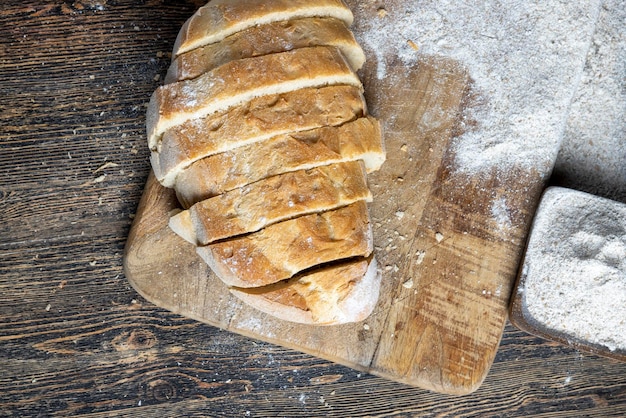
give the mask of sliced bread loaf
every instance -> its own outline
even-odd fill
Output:
[[[299,272],[318,265],[354,257],[368,257],[373,249],[372,231],[365,201],[359,201],[351,205],[331,211],[298,217],[268,226],[260,231],[237,238],[197,247],[196,251],[222,281],[230,286],[243,287],[258,287],[278,282],[290,278]]]
[[[349,85],[362,87],[360,80],[352,70],[339,50],[333,47],[319,46],[293,50],[274,54],[232,61],[202,75],[198,78],[164,85],[157,88],[151,97],[146,114],[146,124],[150,149],[155,149],[161,137],[166,130],[192,119],[202,117],[241,104],[254,98],[266,95],[283,93],[309,87],[321,87],[329,85]]]
[[[350,162],[323,166],[309,170],[300,170],[271,177],[200,202],[170,218],[169,225],[174,232],[195,245],[203,245],[235,236],[257,231],[269,225],[298,216],[330,210],[362,200],[371,201],[371,196],[366,181],[366,174],[360,161]]]
[[[286,93],[259,97],[234,108],[199,119],[193,119],[166,131],[157,150],[151,152],[151,160],[156,177],[165,187],[172,187],[178,174],[196,160],[279,135],[322,127],[339,125],[362,116],[365,111],[365,103],[360,88],[352,86],[331,86],[322,88],[308,88]]]
[[[195,203],[256,181],[285,172],[313,168],[319,166],[346,161],[363,160],[367,172],[375,171],[380,167],[385,159],[385,152],[378,121],[371,117],[364,117],[337,127],[326,127],[309,131],[278,136],[265,141],[259,142],[205,158],[196,162],[181,172],[176,179],[175,189],[179,200],[184,207],[189,207]]]

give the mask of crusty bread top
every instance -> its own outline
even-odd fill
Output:
[[[249,305],[282,320],[304,324],[325,325],[335,325],[361,321],[368,317],[374,309],[379,296],[381,277],[377,270],[376,259],[363,259],[359,258],[308,272],[283,282],[256,288],[231,288],[231,293]]]
[[[352,24],[353,18],[351,10],[340,0],[213,0],[196,11],[184,24],[180,30],[173,49],[173,57],[183,53],[202,46],[220,41],[228,36],[252,26],[297,18],[310,17],[333,17],[344,21],[348,26]]]
[[[256,231],[275,223],[302,215],[330,210],[362,200],[371,201],[371,194],[367,186],[365,172],[360,162],[355,161],[345,163],[328,165],[309,170],[300,170],[271,177],[198,203],[186,210],[170,218],[170,227],[181,236],[186,239],[195,235],[190,242],[196,245],[206,245],[212,242]],[[186,216],[190,216],[192,231],[184,231],[187,224]]]
[[[326,263],[354,257],[368,257],[373,249],[372,231],[365,201],[359,201],[354,204],[331,211],[302,216],[271,225],[257,232],[240,237],[195,248],[197,252],[223,282],[230,286],[243,287],[254,287],[267,285],[289,278],[303,270]]]
[[[309,87],[318,87],[343,84],[362,87],[360,80],[352,70],[339,50],[333,47],[321,46],[299,49],[268,55],[232,61],[204,74],[196,79],[178,82],[161,86],[152,94],[146,114],[146,121],[149,148],[155,150],[163,132],[190,119],[199,118],[229,108],[263,95],[277,94]]]
[[[342,21],[332,18],[306,18],[287,21],[282,21],[251,27],[230,36],[217,43],[204,46],[184,53],[175,58],[169,68],[165,79],[165,83],[192,79],[230,61],[281,52],[304,47],[327,45],[339,48],[354,71],[360,69],[365,61],[365,54],[351,32]]]
[[[330,86],[321,88],[307,88],[286,93],[259,97],[236,107],[203,118],[190,120],[165,132],[156,151],[151,151],[151,161],[157,179],[167,187],[172,187],[176,177],[183,169],[199,159],[278,135],[321,127],[339,125],[357,118],[365,113],[365,101],[359,87],[349,86]]]
[[[188,207],[197,202],[256,181],[285,172],[311,168],[323,165],[345,161],[364,160],[366,171],[370,172],[378,169],[386,158],[378,120],[367,116],[345,124],[339,127],[326,127],[304,132],[283,135],[199,160],[180,173],[176,179],[175,189],[179,200],[184,207]]]

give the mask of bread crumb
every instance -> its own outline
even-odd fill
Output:
[[[46,312],[50,311],[51,308],[51,304],[47,304],[46,308],[45,309]]]
[[[414,284],[413,280],[411,277],[409,280],[405,281],[402,285],[404,288],[409,289],[413,288]]]
[[[417,257],[415,261],[417,265],[419,265],[424,261],[425,255],[426,254],[425,251],[419,250],[415,253],[416,257]]]
[[[366,330],[370,330],[370,326],[367,324],[363,324],[363,329]]]
[[[381,7],[377,10],[377,14],[379,18],[383,18],[387,16],[388,14],[387,10],[383,7]]]
[[[418,51],[419,49],[418,45],[413,41],[409,39],[408,41],[407,39],[407,43],[413,50]]]
[[[93,180],[93,183],[100,183],[104,181],[106,177],[106,174],[104,174],[98,177]]]
[[[444,238],[443,234],[442,234],[439,232],[438,231],[435,235],[435,238],[438,243],[442,241]]]
[[[408,152],[408,148],[407,144],[403,144],[400,148],[401,151],[404,152]]]

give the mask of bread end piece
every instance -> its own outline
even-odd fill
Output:
[[[239,299],[256,309],[282,320],[304,324],[317,325],[337,325],[362,321],[372,313],[379,298],[381,278],[375,257],[354,260],[335,266],[331,266],[296,277],[287,281],[265,287],[248,289],[230,288],[230,292]]]

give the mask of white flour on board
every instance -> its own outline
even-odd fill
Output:
[[[494,168],[506,170],[514,165],[548,175],[558,152],[568,108],[581,76],[586,55],[600,8],[601,1],[577,2],[544,1],[540,2],[517,1],[465,3],[448,0],[440,1],[407,0],[399,4],[388,5],[379,1],[363,1],[356,5],[364,19],[357,19],[353,30],[368,55],[377,60],[377,78],[386,78],[390,60],[399,59],[408,66],[418,64],[420,55],[439,56],[455,60],[467,70],[473,81],[473,89],[485,103],[467,108],[465,117],[477,122],[477,128],[468,130],[455,140],[456,170],[473,173]]]
[[[531,321],[564,335],[569,339],[601,345],[611,350],[626,350],[626,253],[626,205],[568,189],[552,188],[545,195],[538,212],[528,246],[522,274],[524,286],[519,289],[523,294],[523,308]]]

